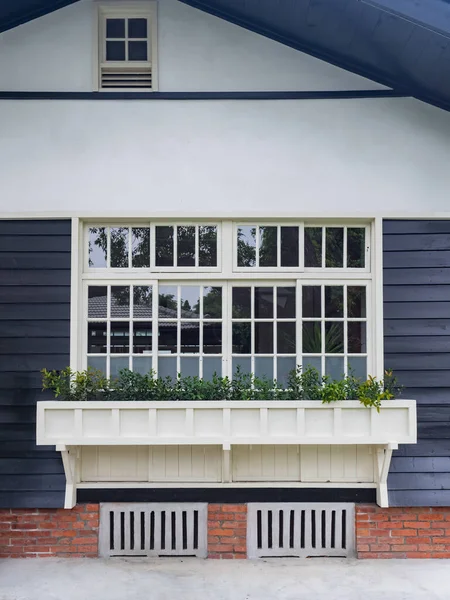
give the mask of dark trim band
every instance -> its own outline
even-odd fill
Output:
[[[243,100],[314,100],[337,99],[384,98],[400,98],[409,97],[407,94],[393,90],[351,90],[349,91],[293,91],[251,92],[129,92],[52,92],[38,91],[34,92],[8,91],[0,92],[0,100],[134,100]]]
[[[96,489],[79,489],[77,493],[77,503],[120,502],[175,502],[184,503],[191,502],[226,503],[236,504],[252,502],[336,502],[374,503],[376,499],[376,490],[372,488],[220,488],[170,488]]]

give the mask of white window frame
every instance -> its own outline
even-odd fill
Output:
[[[366,259],[366,269],[337,269],[309,269],[302,272],[297,269],[288,273],[281,268],[271,272],[254,272],[254,268],[247,268],[242,272],[236,272],[233,252],[237,225],[270,224],[283,224],[282,220],[277,222],[251,218],[234,222],[230,219],[219,219],[206,221],[154,220],[151,225],[192,225],[213,224],[218,226],[218,245],[217,252],[219,268],[183,268],[181,274],[176,268],[142,269],[90,269],[87,265],[87,230],[94,226],[143,226],[149,223],[141,221],[99,222],[87,221],[78,225],[78,219],[74,220],[73,228],[78,230],[78,236],[73,236],[73,247],[77,253],[77,259],[71,261],[79,267],[73,271],[72,298],[76,305],[72,309],[72,315],[78,315],[78,325],[72,322],[71,365],[73,369],[84,369],[87,365],[87,285],[154,285],[153,328],[158,331],[157,302],[157,285],[175,285],[224,286],[223,307],[222,352],[223,375],[232,376],[232,334],[231,289],[233,285],[274,287],[283,285],[296,287],[297,365],[302,363],[302,313],[300,289],[302,285],[339,285],[366,286],[367,320],[366,342],[367,348],[367,373],[382,378],[384,372],[383,353],[382,264],[381,231],[381,220],[361,223],[346,222],[350,226],[363,226],[367,228],[366,241],[372,251]],[[314,221],[315,226],[334,225],[334,223]],[[154,369],[158,349],[154,347],[152,356]],[[153,245],[155,237],[153,229],[152,238]],[[340,221],[337,226],[344,225]]]
[[[84,272],[97,275],[101,277],[109,277],[123,274],[127,276],[131,274],[140,275],[147,272],[152,273],[205,273],[222,273],[222,255],[221,250],[222,242],[220,221],[210,221],[204,222],[176,220],[172,221],[147,221],[143,222],[133,221],[113,222],[109,221],[89,223],[84,229],[84,240],[83,249],[88,248],[89,240],[89,229],[94,228],[100,228],[104,227],[115,228],[126,227],[131,233],[131,228],[150,228],[150,267],[110,267],[111,256],[110,247],[110,235],[108,234],[107,266],[97,268],[89,266],[89,254],[84,250],[83,259]],[[217,267],[203,266],[156,266],[156,227],[169,226],[174,227],[174,262],[177,262],[177,243],[176,226],[196,226],[196,254],[195,259],[197,264],[199,256],[198,251],[199,242],[198,228],[202,226],[213,226],[217,228]],[[131,265],[131,242],[129,248],[129,260]]]
[[[239,221],[234,223],[233,232],[234,241],[233,246],[233,271],[241,273],[291,273],[299,273],[342,274],[356,276],[371,272],[371,227],[367,222],[356,222],[312,221],[293,221],[287,222],[273,221],[267,222],[257,219],[251,221]],[[299,227],[299,265],[295,267],[263,267],[258,265],[259,235],[256,235],[256,260],[257,264],[253,267],[246,267],[238,266],[237,229],[245,226],[266,227],[278,227],[277,246],[277,262],[280,262],[281,248],[281,240],[280,227]],[[326,246],[324,242],[326,228],[343,228],[344,232],[343,245],[343,263],[346,264],[347,254],[347,228],[360,228],[365,230],[365,268],[352,268],[344,266],[337,268],[325,267],[325,260]],[[315,228],[323,228],[322,239],[322,267],[305,267],[304,260],[305,228]]]
[[[113,0],[94,1],[94,31],[93,84],[94,91],[109,92],[149,92],[158,91],[158,62],[157,13],[157,2],[153,0],[146,0],[127,2],[120,2]],[[147,38],[148,56],[148,61],[106,61],[106,18],[146,18],[148,22]],[[128,87],[108,89],[102,87],[101,74],[103,67],[108,68],[143,68],[150,68],[152,80],[151,88],[140,89],[136,87]]]

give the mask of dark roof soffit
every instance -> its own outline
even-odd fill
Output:
[[[179,0],[182,2],[340,67],[394,89],[399,93],[410,95],[450,111],[450,79],[447,75],[450,70],[450,0],[382,0]],[[0,32],[17,26],[74,3],[79,0],[0,0]]]

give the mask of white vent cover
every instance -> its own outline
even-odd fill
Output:
[[[195,556],[203,558],[207,557],[207,504],[189,504],[135,503],[112,504],[106,503],[100,505],[99,555],[103,557],[124,556]]]
[[[152,72],[150,67],[135,68],[137,67],[129,68],[130,67],[118,68],[107,67],[101,66],[101,89],[133,89],[152,90]]]
[[[354,504],[282,503],[275,504],[267,503],[248,503],[248,520],[247,545],[249,558],[276,557],[310,557],[314,556],[331,557],[349,557],[353,555],[354,549],[355,524],[354,519]]]

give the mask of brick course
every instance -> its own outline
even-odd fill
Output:
[[[99,504],[84,504],[76,506],[73,510],[55,509],[0,509],[0,558],[49,557],[98,557]]]
[[[208,504],[208,558],[225,559],[245,559],[247,556],[246,537],[247,533],[247,504],[241,504],[235,505],[229,504]]]
[[[426,508],[420,507],[396,508],[381,508],[375,505],[356,505],[356,532],[357,554],[358,558],[450,558],[450,507],[438,507]]]

